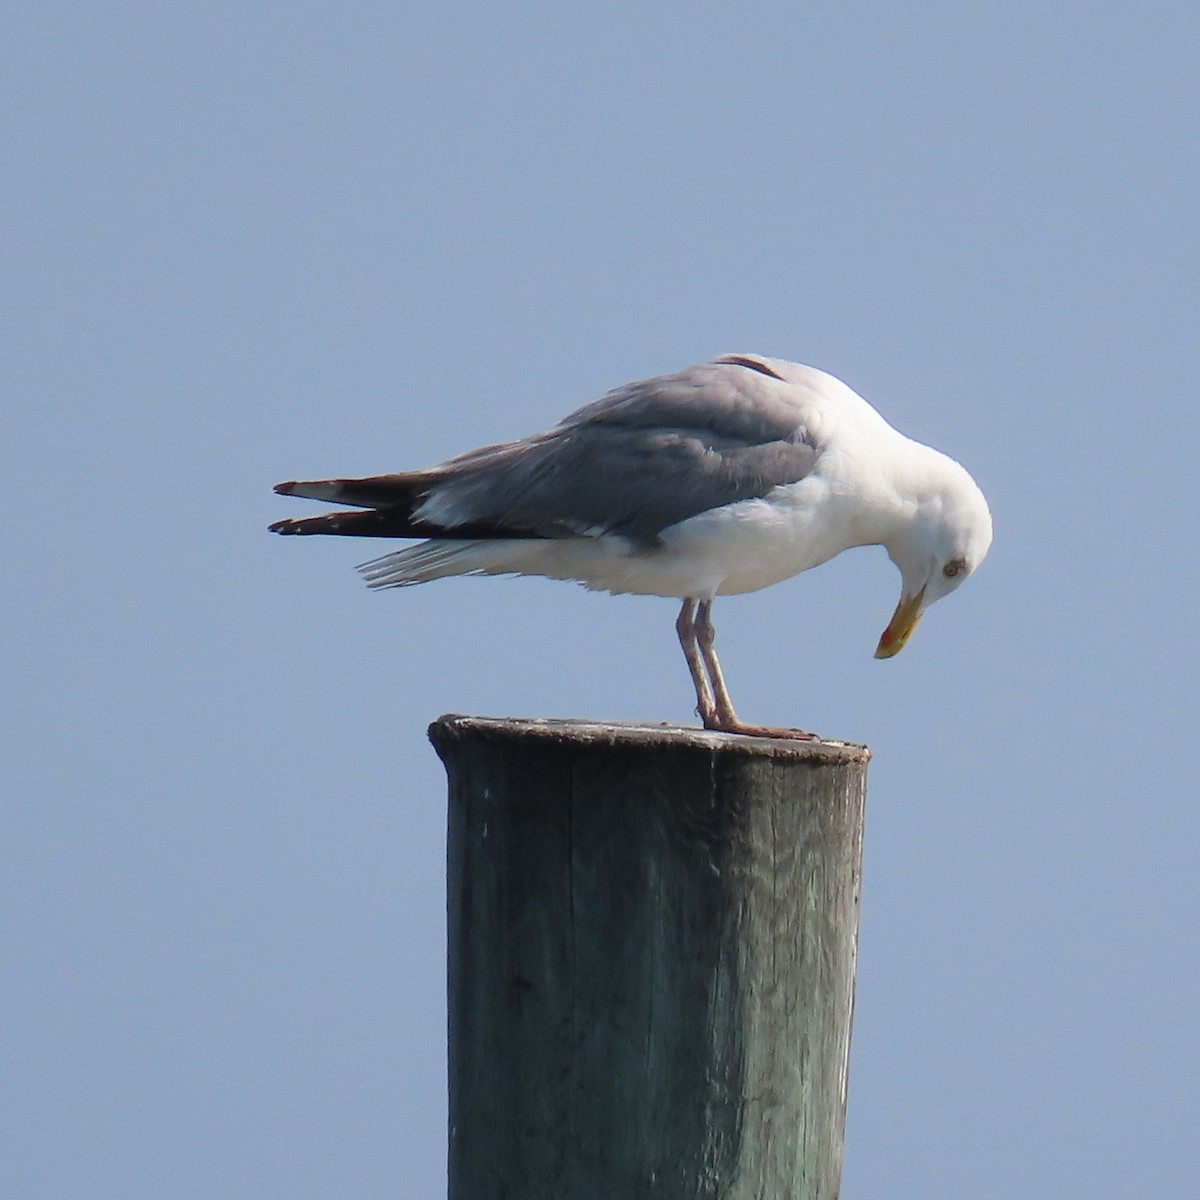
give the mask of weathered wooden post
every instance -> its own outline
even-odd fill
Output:
[[[839,1188],[854,980],[867,750],[856,746],[715,734],[693,729],[445,716],[429,732],[449,775],[449,1200],[835,1200]]]

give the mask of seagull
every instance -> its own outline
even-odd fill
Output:
[[[370,477],[279,483],[274,492],[350,506],[359,510],[274,522],[273,533],[424,539],[359,566],[372,589],[404,587],[461,575],[528,575],[575,581],[592,590],[678,598],[682,603],[675,627],[696,693],[696,711],[706,729],[753,735],[813,737],[804,731],[751,724],[737,717],[714,647],[713,598],[760,590],[824,563],[853,546],[882,545],[901,574],[901,596],[874,654],[889,659],[905,647],[924,611],[962,583],[982,563],[992,540],[991,515],[978,485],[957,461],[898,432],[849,386],[819,369],[753,354],[729,354],[707,363],[619,387],[536,435],[471,451],[432,468]]]

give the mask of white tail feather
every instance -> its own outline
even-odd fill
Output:
[[[489,544],[471,540],[429,540],[388,554],[359,565],[357,569],[361,572],[368,586],[373,589],[411,586],[450,576],[488,573],[493,556],[485,553]],[[489,543],[494,548],[500,543]]]

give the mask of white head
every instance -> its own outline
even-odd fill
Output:
[[[883,544],[902,575],[902,590],[899,604],[879,642],[875,656],[888,659],[898,653],[908,641],[922,614],[936,601],[958,588],[985,558],[992,540],[992,521],[986,500],[970,475],[959,464],[937,452],[922,446],[921,469],[911,492],[906,489],[906,518],[890,539]]]

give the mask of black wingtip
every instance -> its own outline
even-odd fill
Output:
[[[298,522],[288,519],[284,519],[273,523],[268,526],[268,531],[279,534],[289,534],[298,532],[295,528]]]
[[[288,481],[276,484],[273,490],[276,494],[285,495],[292,495],[297,485],[296,481]],[[271,528],[274,529],[273,525]]]

